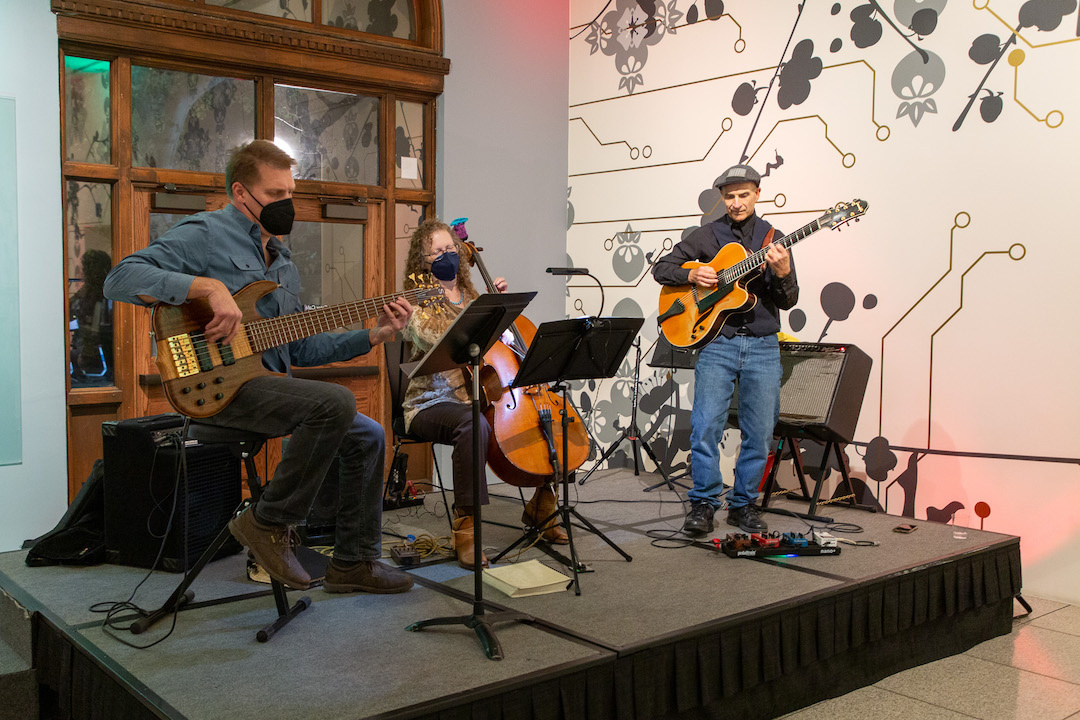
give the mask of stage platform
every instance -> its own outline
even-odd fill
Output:
[[[412,570],[418,585],[404,595],[331,594],[309,589],[312,606],[267,643],[257,643],[254,633],[276,615],[268,587],[247,581],[243,553],[211,564],[193,585],[195,603],[178,615],[171,635],[149,649],[132,649],[105,633],[93,603],[127,600],[146,571],[118,566],[28,568],[22,551],[0,554],[0,602],[17,603],[29,613],[42,717],[220,719],[501,718],[515,720],[578,718],[771,718],[866,685],[903,669],[957,653],[1011,630],[1014,597],[1021,589],[1019,538],[975,530],[958,539],[950,526],[915,521],[918,531],[905,535],[891,532],[899,518],[828,505],[818,511],[865,530],[844,538],[879,542],[873,547],[843,545],[840,556],[735,560],[707,547],[653,539],[681,527],[683,508],[672,491],[642,492],[657,476],[615,470],[599,472],[570,492],[578,510],[634,559],[628,563],[598,537],[575,529],[575,544],[589,571],[581,575],[581,596],[569,591],[514,600],[485,587],[488,605],[528,613],[534,620],[495,625],[506,659],[487,660],[473,631],[460,625],[407,632],[405,627],[421,619],[471,613],[472,575],[447,561]],[[383,529],[403,535],[420,531],[450,534],[440,496],[431,495],[424,506],[386,513]],[[518,526],[521,507],[516,487],[492,485],[492,499],[484,518]],[[134,601],[145,608],[158,606],[181,578],[156,572],[139,589]],[[485,524],[484,539],[490,557],[521,535],[518,529]],[[767,513],[770,529],[803,533],[808,525],[798,518]],[[147,645],[170,631],[168,619],[144,635],[120,634],[127,641]],[[535,547],[520,557],[556,564]],[[772,506],[805,511],[806,504],[781,500]],[[719,513],[716,537],[730,530]]]

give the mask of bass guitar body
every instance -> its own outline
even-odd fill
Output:
[[[238,334],[231,344],[209,343],[201,339],[203,329],[214,317],[206,299],[192,299],[182,305],[157,304],[153,309],[151,322],[157,345],[155,361],[158,367],[166,398],[177,411],[191,417],[202,418],[216,414],[234,399],[241,386],[254,377],[273,374],[262,365],[262,351],[254,351],[245,333]],[[242,323],[248,323],[262,319],[256,309],[257,300],[278,287],[273,281],[257,281],[241,289],[232,297],[243,314]]]
[[[156,304],[152,309],[151,324],[156,344],[156,361],[167,399],[178,412],[191,417],[204,418],[218,413],[233,400],[243,384],[257,376],[274,374],[263,366],[262,357],[265,350],[317,334],[378,317],[384,304],[398,297],[404,297],[415,306],[424,305],[442,296],[443,290],[428,283],[418,282],[416,287],[405,292],[343,303],[265,319],[255,309],[259,299],[278,288],[277,283],[263,279],[245,286],[232,296],[242,315],[240,328],[230,343],[206,341],[205,328],[215,316],[206,299],[192,299],[181,305]]]
[[[481,372],[481,383],[489,405],[485,415],[492,429],[489,441],[488,462],[497,477],[512,485],[522,487],[539,487],[551,482],[556,470],[550,458],[548,438],[552,439],[558,456],[561,460],[563,435],[561,421],[562,397],[545,386],[510,387],[520,367],[520,358],[512,348],[497,341],[484,357],[485,365]],[[580,467],[587,459],[590,449],[590,439],[580,416],[572,406],[569,410],[571,421],[567,435],[568,445],[567,465],[570,470]],[[525,344],[531,344],[537,329],[527,318],[519,316],[513,325]],[[550,435],[544,434],[550,427]]]
[[[718,335],[727,317],[733,314],[750,310],[756,303],[756,297],[747,291],[741,281],[725,283],[723,277],[724,271],[746,260],[749,255],[741,243],[733,242],[725,245],[709,263],[690,261],[681,266],[689,270],[708,265],[716,271],[719,281],[716,287],[709,289],[696,285],[662,286],[659,301],[659,322],[665,338],[674,346],[684,348],[698,348],[710,342]]]

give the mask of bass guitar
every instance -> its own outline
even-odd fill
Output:
[[[333,305],[271,318],[262,318],[256,310],[257,301],[279,286],[273,281],[264,280],[254,282],[240,289],[233,297],[242,314],[241,328],[230,343],[206,341],[204,330],[214,315],[206,299],[191,300],[181,305],[155,304],[151,316],[152,334],[157,350],[156,361],[168,401],[179,413],[201,419],[218,413],[232,401],[243,384],[254,377],[273,374],[262,365],[262,353],[270,348],[377,317],[386,303],[403,296],[414,306],[425,305],[443,294],[442,287],[426,283],[412,289],[383,296]]]
[[[751,254],[737,241],[725,244],[709,263],[691,261],[683,264],[682,268],[691,269],[709,264],[717,273],[719,283],[713,288],[704,288],[697,285],[663,286],[660,293],[658,322],[665,337],[674,346],[682,348],[695,348],[703,346],[714,339],[729,316],[752,309],[758,299],[744,287],[753,275],[760,271],[769,245]],[[789,248],[822,228],[836,229],[850,221],[858,219],[869,208],[866,201],[856,199],[849,203],[840,203],[820,217],[796,231],[775,241],[785,248]]]

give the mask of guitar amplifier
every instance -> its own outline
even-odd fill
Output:
[[[104,472],[103,482],[106,558],[109,563],[151,568],[162,552],[157,567],[168,572],[182,572],[190,568],[231,518],[241,501],[241,464],[227,445],[189,445],[186,449],[187,479],[182,472],[180,447],[183,418],[174,413],[121,421],[111,421],[102,423]],[[230,537],[214,559],[237,553],[243,548]]]
[[[779,421],[775,430],[776,435],[846,443],[853,439],[872,365],[870,357],[856,346],[848,344],[804,343],[781,342],[780,349],[783,372],[781,389]],[[728,422],[738,428],[738,389],[737,385],[729,412]]]

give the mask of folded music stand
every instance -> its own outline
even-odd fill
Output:
[[[661,332],[658,337],[654,353],[646,365],[659,369],[665,369],[671,371],[673,379],[675,369],[694,369],[701,348],[685,348],[672,345]],[[685,489],[690,488],[677,480],[691,476],[690,469],[671,477],[662,473],[664,481],[645,488],[645,493],[664,486],[671,490],[675,491],[674,484]],[[676,389],[675,398],[677,408],[679,397]]]
[[[539,547],[568,566],[572,572],[576,596],[581,594],[579,578],[582,568],[577,559],[570,519],[571,514],[593,534],[598,536],[629,562],[633,559],[569,504],[569,472],[566,462],[569,453],[568,440],[569,417],[567,411],[567,381],[614,377],[644,321],[639,318],[584,318],[543,323],[538,328],[511,387],[516,388],[544,384],[553,384],[553,389],[562,393],[561,423],[562,435],[562,461],[554,472],[561,474],[562,500],[554,512],[538,522],[524,535],[494,558],[493,563],[522,542],[530,542],[542,533],[549,521],[558,518],[567,535],[571,555],[569,559],[544,544]]]
[[[458,316],[436,344],[418,362],[404,363],[400,367],[409,379],[470,365],[472,373],[472,420],[474,427],[480,423],[480,363],[483,356],[535,296],[536,292],[519,293],[485,294],[476,299]],[[417,631],[429,626],[462,624],[475,630],[487,658],[500,661],[503,657],[502,648],[491,626],[494,622],[532,620],[532,616],[518,612],[505,611],[486,613],[483,599],[482,526],[482,505],[477,501],[473,506],[473,522],[477,554],[474,560],[474,578],[473,611],[471,615],[433,618],[410,624],[406,630]],[[480,498],[481,466],[475,461],[472,476],[473,498]],[[481,457],[480,433],[473,432],[473,458]]]

